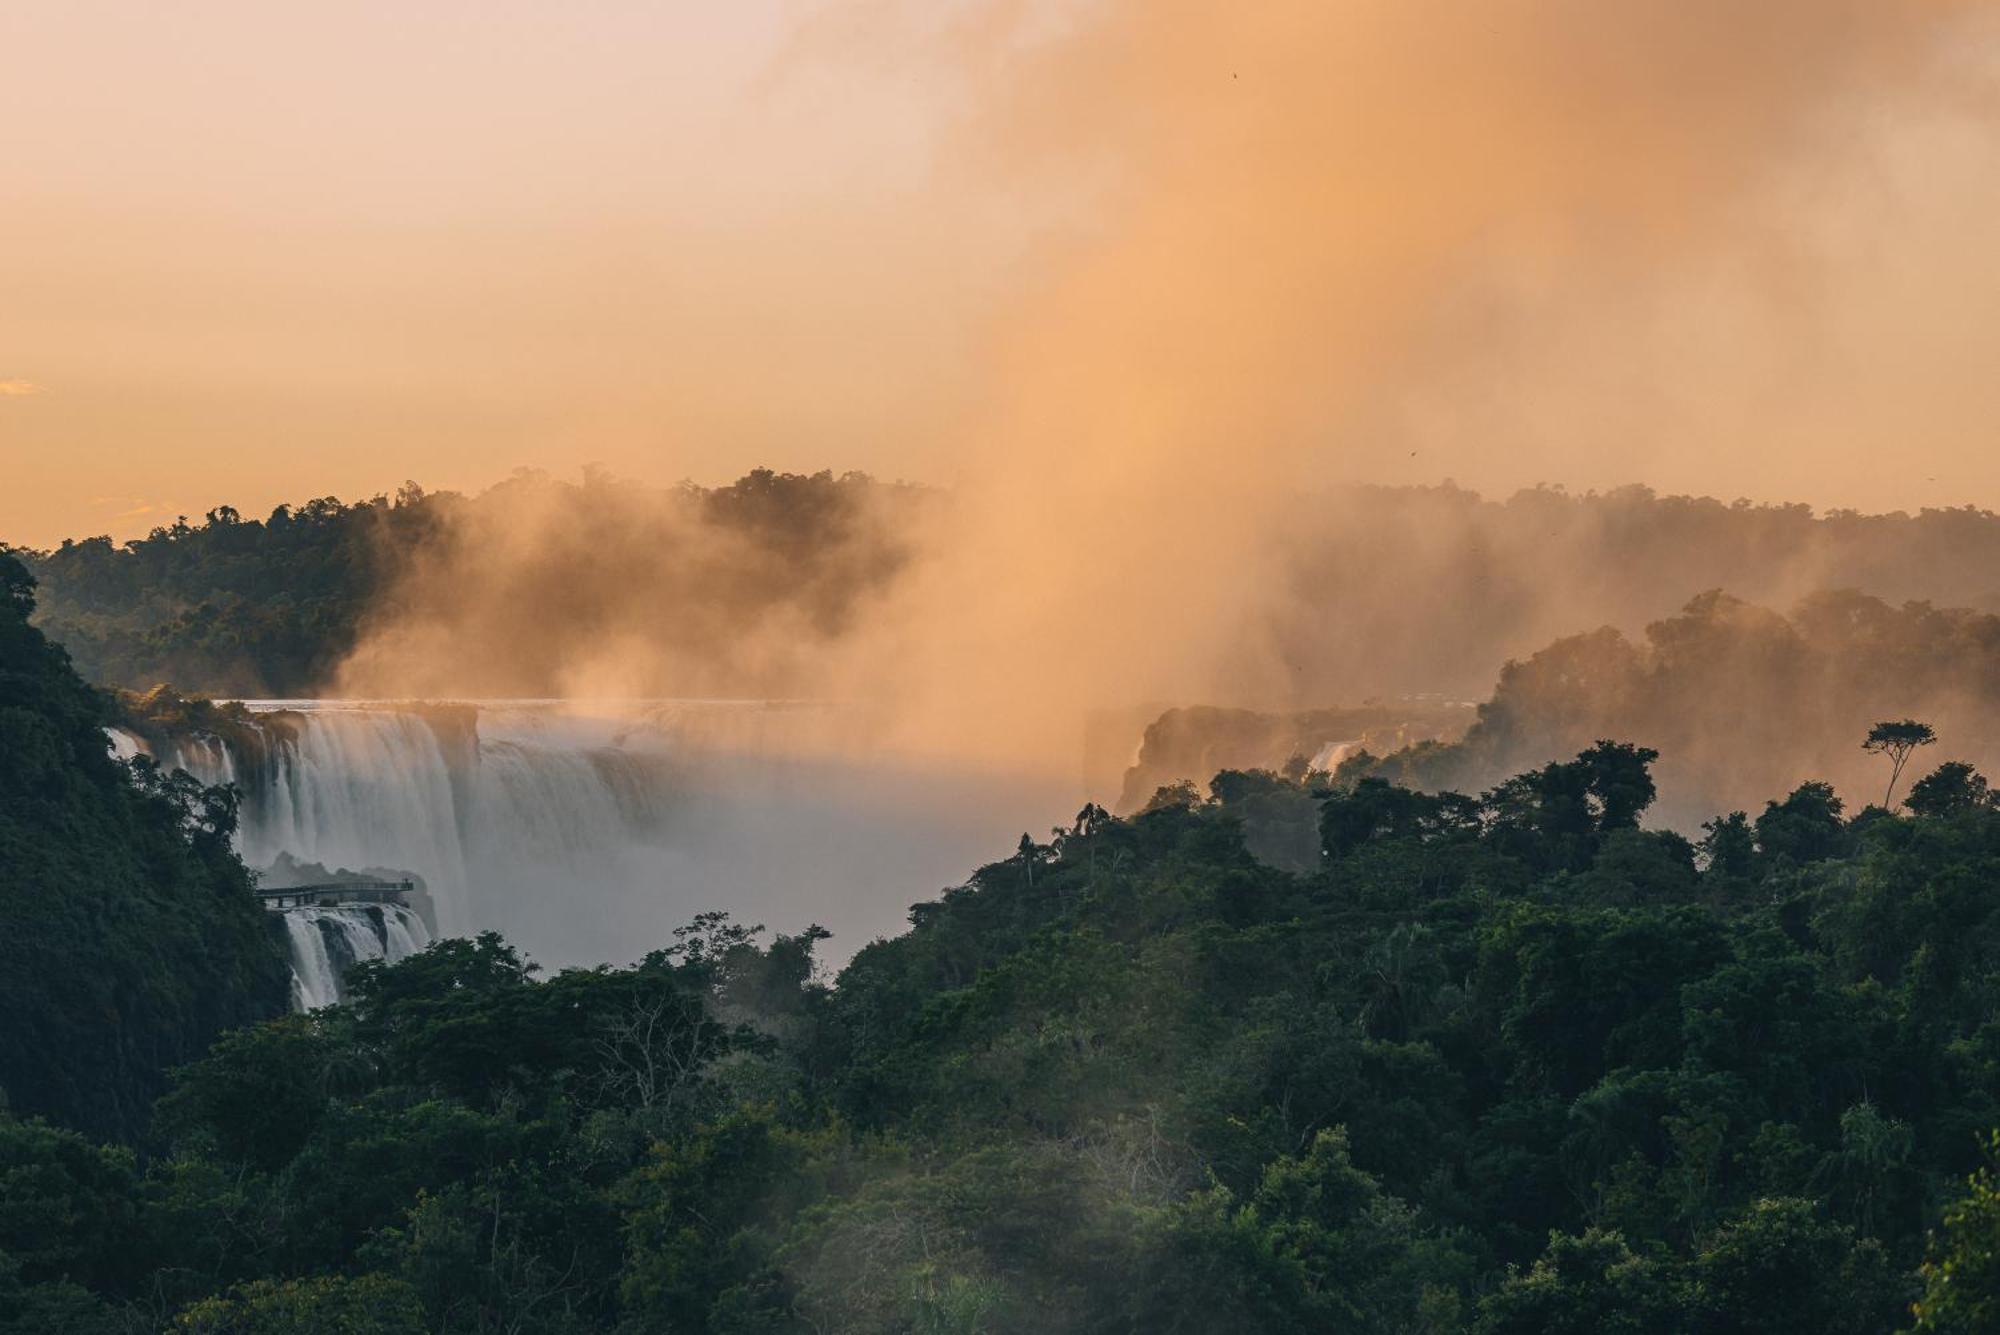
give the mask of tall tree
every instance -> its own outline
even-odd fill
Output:
[[[1929,725],[1913,720],[1878,722],[1872,727],[1863,744],[1864,751],[1886,755],[1891,761],[1892,768],[1883,806],[1892,810],[1893,790],[1910,755],[1916,748],[1933,744],[1936,740],[1935,732]]]

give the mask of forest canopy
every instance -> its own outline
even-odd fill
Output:
[[[1871,727],[1910,728],[1947,738],[1957,759],[1990,769],[2000,762],[2000,615],[1915,601],[1898,606],[1850,590],[1811,595],[1786,616],[1713,590],[1649,627],[1638,644],[1610,626],[1559,640],[1524,660],[1508,664],[1462,740],[1455,745],[1419,744],[1378,760],[1358,755],[1347,762],[1352,773],[1372,772],[1431,788],[1477,786],[1580,748],[1597,736],[1640,738],[1661,750],[1666,819],[1688,829],[1715,809],[1755,802],[1761,795],[1811,777],[1832,782],[1843,792],[1885,801],[1891,768],[1872,754]]]
[[[487,664],[492,675],[458,692],[541,697],[563,693],[559,655],[564,646],[623,626],[641,611],[661,650],[683,656],[690,691],[752,667],[737,651],[779,627],[813,636],[837,635],[867,595],[893,577],[908,558],[909,528],[929,492],[848,474],[793,475],[756,470],[724,488],[645,489],[589,471],[577,484],[526,471],[472,498],[408,484],[395,494],[351,503],[323,497],[255,520],[222,505],[192,525],[184,518],[120,546],[103,537],[65,542],[50,552],[16,552],[43,585],[38,622],[98,684],[142,691],[161,683],[219,696],[307,696],[331,689],[366,632],[380,626],[440,626],[459,643],[455,661]],[[476,654],[463,647],[482,637],[507,639],[506,654]],[[468,606],[468,589],[498,590],[492,599]],[[513,554],[507,571],[490,568],[503,552]],[[389,693],[416,694],[421,687],[406,682]]]
[[[818,929],[774,936],[707,913],[633,967],[539,972],[497,936],[445,941],[402,963],[356,965],[347,1006],[240,1029],[185,1066],[127,1150],[49,1124],[0,1116],[0,1330],[268,1332],[931,1331],[1793,1332],[1978,1331],[2000,1293],[1988,1135],[2000,1122],[2000,808],[1970,766],[1944,764],[1913,783],[1908,814],[1848,814],[1822,783],[1713,820],[1700,844],[1639,825],[1655,794],[1652,750],[1603,741],[1477,794],[1421,793],[1380,779],[1226,773],[1121,820],[1094,806],[911,912],[908,932],[867,946],[832,980],[815,963]],[[1312,865],[1296,874],[1258,860],[1244,841],[1257,802],[1302,805],[1317,816]]]
[[[27,621],[34,604],[33,580],[17,559],[0,554],[0,779],[0,1104],[23,1114],[45,1114],[97,1135],[133,1136],[143,1129],[170,1066],[196,1058],[221,1031],[282,1011],[288,994],[284,956],[230,842],[236,819],[236,794],[142,762],[130,768],[110,758],[105,732],[109,704],[78,677],[63,652]]]
[[[403,490],[351,504],[324,497],[253,519],[224,506],[121,545],[94,537],[20,555],[42,582],[40,622],[95,683],[143,690],[162,682],[209,695],[309,695],[344,685],[388,695],[546,696],[606,687],[582,660],[606,640],[634,647],[648,693],[811,692],[822,655],[868,625],[881,600],[905,583],[950,526],[953,494],[847,474],[790,475],[759,469],[724,487],[645,488],[590,471],[574,483],[526,472],[475,496]],[[1968,508],[1881,516],[1659,495],[1640,487],[1577,495],[1543,487],[1495,501],[1451,487],[1347,487],[1301,496],[1269,535],[1284,559],[1240,599],[1237,658],[1224,664],[1239,697],[1186,702],[1287,710],[1432,691],[1465,699],[1485,692],[1503,663],[1598,624],[1633,635],[1712,587],[1754,604],[1785,607],[1826,590],[1857,589],[1890,602],[2000,611],[2000,516]],[[437,670],[437,640],[454,645],[449,679]]]
[[[1475,707],[1434,698],[1388,698],[1352,709],[1269,712],[1184,708],[1164,712],[1147,727],[1140,751],[1122,777],[1121,810],[1136,810],[1160,785],[1199,780],[1217,770],[1321,766],[1350,780],[1367,773],[1426,789],[1477,788],[1574,752],[1605,736],[1637,738],[1661,751],[1661,800],[1653,819],[1690,832],[1717,809],[1745,805],[1809,779],[1827,781],[1856,801],[1890,799],[1899,770],[1874,757],[1906,728],[1947,739],[1957,760],[1979,769],[2000,766],[2000,615],[1915,600],[1898,605],[1848,589],[1803,597],[1786,615],[1713,589],[1632,637],[1612,625],[1565,636],[1502,668],[1489,697]],[[1869,740],[1877,723],[1892,735]]]

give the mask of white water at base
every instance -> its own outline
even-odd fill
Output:
[[[421,920],[407,907],[392,905],[349,905],[288,909],[281,914],[291,950],[293,976],[292,1009],[305,1012],[340,1003],[345,997],[343,981],[348,966],[366,960],[398,961],[419,953],[429,942],[429,934]]]

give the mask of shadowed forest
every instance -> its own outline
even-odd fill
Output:
[[[835,978],[814,965],[818,928],[786,935],[704,914],[633,967],[539,972],[497,936],[445,941],[406,962],[356,966],[348,1006],[279,1017],[279,954],[228,844],[236,795],[105,755],[106,701],[28,621],[35,590],[24,566],[3,557],[0,851],[22,877],[0,945],[0,1085],[0,1330],[27,1332],[1115,1331],[1842,1332],[1988,1330],[2000,1295],[2000,1198],[1988,1161],[2000,1115],[2000,808],[1970,765],[1912,766],[1902,809],[1850,812],[1824,783],[1710,821],[1700,843],[1640,826],[1656,796],[1653,750],[1605,741],[1471,795],[1405,789],[1382,777],[1223,773],[1205,798],[1184,785],[1123,820],[1094,805],[911,912],[906,933],[865,946]],[[1245,835],[1275,810],[1311,812],[1310,870],[1290,872],[1252,855]]]
[[[849,476],[753,473],[726,487],[649,491],[590,473],[577,485],[525,474],[475,497],[404,491],[353,505],[323,499],[250,521],[225,508],[118,547],[99,538],[7,560],[5,856],[36,893],[12,906],[0,953],[5,1005],[1,1331],[910,1331],[1969,1331],[1986,1329],[2000,1288],[1992,1134],[1999,1125],[2000,811],[1987,787],[2000,659],[1994,588],[2000,518],[1973,510],[1873,517],[1652,495],[1352,488],[1301,507],[1289,576],[1244,603],[1245,651],[1285,665],[1228,699],[1125,712],[1123,795],[1011,850],[830,973],[814,959],[825,933],[701,916],[634,966],[542,972],[495,934],[352,970],[346,1006],[284,1016],[285,957],[231,848],[241,794],[105,753],[106,724],[162,736],[236,736],[245,717],[203,697],[307,695],[439,663],[465,695],[831,690],[951,522],[952,494]],[[1863,737],[1896,718],[1928,730],[1898,793]],[[596,677],[569,646],[623,643],[642,676]]]
[[[1816,776],[1853,795],[1868,796],[1878,768],[1855,744],[1875,719],[1913,715],[1934,720],[1969,760],[1992,768],[2000,729],[2000,616],[1916,600],[1897,606],[1851,591],[1810,594],[1785,615],[1712,590],[1633,638],[1610,626],[1564,638],[1502,669],[1491,696],[1475,708],[1435,700],[1390,700],[1357,710],[1278,713],[1177,709],[1153,724],[1124,782],[1123,806],[1136,807],[1158,787],[1222,768],[1295,768],[1342,739],[1327,765],[1346,780],[1373,773],[1421,789],[1480,788],[1608,736],[1640,738],[1659,749],[1663,799],[1655,818],[1691,831],[1715,807],[1749,804],[1806,776]]]

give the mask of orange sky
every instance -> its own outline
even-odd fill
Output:
[[[0,539],[38,545],[93,532],[130,536],[178,513],[424,485],[476,489],[520,465],[721,481],[749,467],[863,469],[935,481],[989,476],[1011,430],[1090,433],[1086,470],[1144,471],[1164,413],[1189,420],[1174,451],[1317,479],[1656,487],[1870,508],[2000,502],[2000,248],[2000,103],[1990,6],[1895,0],[1604,6],[1557,0],[1269,5],[1250,20],[1218,3],[1012,0],[489,3],[20,0],[0,12]],[[1229,422],[1288,443],[1268,457],[1230,438]],[[1230,385],[1187,409],[1188,383]]]

